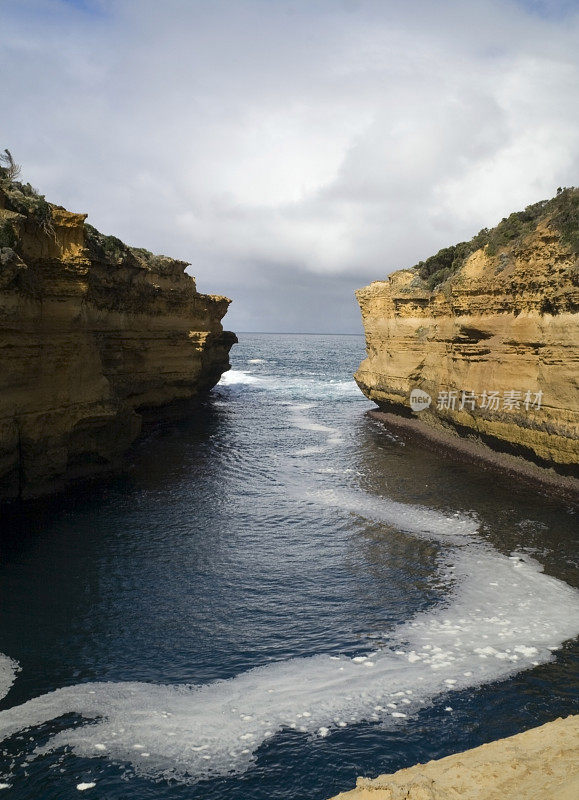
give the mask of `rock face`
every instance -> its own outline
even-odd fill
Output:
[[[214,386],[229,365],[228,354],[236,336],[224,331],[220,322],[230,302],[226,297],[198,294],[194,279],[185,273],[186,263],[126,246],[116,238],[103,236],[85,222],[85,216],[49,204],[29,186],[0,181],[0,500],[47,493],[76,478],[111,469],[139,434],[143,412],[159,413],[169,402],[187,400]]]
[[[463,435],[475,436],[495,449],[503,449],[568,474],[576,474],[579,461],[579,314],[576,211],[579,206],[579,190],[566,190],[564,195],[545,204],[510,242],[493,231],[480,232],[492,245],[466,247],[464,258],[455,260],[453,269],[434,274],[443,278],[436,287],[424,277],[424,264],[398,272],[357,292],[366,334],[367,356],[354,376],[363,392],[385,411],[420,417],[425,424]],[[413,411],[410,406],[411,390],[421,390],[433,400],[427,409]],[[565,236],[553,221],[565,199]]]
[[[579,715],[555,721],[517,735],[422,765],[421,764],[373,779],[358,778],[356,789],[338,795],[333,800],[481,800],[574,800],[579,794],[579,764],[577,757],[579,746]]]

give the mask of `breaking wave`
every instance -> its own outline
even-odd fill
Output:
[[[354,380],[345,380],[333,379],[325,381],[313,376],[309,377],[305,376],[294,377],[263,374],[254,374],[250,371],[233,369],[224,373],[218,385],[226,387],[249,385],[259,390],[273,392],[280,397],[291,399],[298,397],[308,400],[325,400],[335,398],[351,397],[362,403],[368,403],[361,394]]]

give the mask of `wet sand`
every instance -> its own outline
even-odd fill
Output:
[[[380,422],[389,430],[401,438],[418,442],[447,456],[463,462],[476,464],[482,468],[503,475],[573,504],[579,508],[579,480],[571,476],[562,475],[549,468],[542,467],[521,457],[492,449],[475,438],[463,438],[457,434],[445,429],[433,428],[418,419],[404,417],[376,409],[367,412],[368,416]]]

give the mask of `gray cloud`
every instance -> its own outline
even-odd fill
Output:
[[[576,183],[579,164],[579,58],[576,47],[579,17],[571,3],[550,1],[418,0],[404,4],[382,0],[214,0],[210,2],[176,0],[6,0],[0,5],[1,145],[10,147],[23,164],[25,176],[51,199],[73,210],[89,211],[91,223],[132,243],[191,261],[201,290],[227,294],[234,299],[227,324],[240,330],[359,331],[361,326],[352,290],[497,222],[506,213],[553,194],[557,186]]]

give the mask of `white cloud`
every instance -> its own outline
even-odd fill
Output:
[[[352,289],[496,222],[506,213],[553,194],[557,186],[576,183],[579,160],[579,58],[576,47],[579,17],[560,4],[485,0],[398,3],[374,0],[218,0],[214,1],[155,0],[4,0],[0,8],[0,94],[4,111],[0,145],[10,147],[23,164],[25,175],[53,200],[75,210],[89,211],[93,225],[133,243],[191,261],[201,289],[233,296],[229,325],[243,329],[352,330],[359,324]]]

